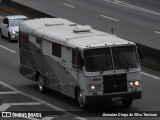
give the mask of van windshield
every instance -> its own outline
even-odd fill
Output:
[[[134,46],[121,46],[119,47],[104,48],[94,49],[86,50],[84,51],[84,55],[85,67],[87,72],[95,72],[102,71],[123,69],[133,68],[137,68],[139,65],[136,49],[136,47]]]
[[[112,59],[111,57],[110,48],[102,48],[100,49],[96,49],[88,50],[84,51],[85,63],[86,71],[91,72],[101,71],[112,70],[113,68]]]
[[[27,18],[23,18],[21,19],[11,19],[10,22],[10,26],[19,26],[19,24],[25,20],[27,20]]]

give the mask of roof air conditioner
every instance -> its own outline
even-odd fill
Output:
[[[83,26],[80,25],[76,26],[73,30],[73,32],[77,33],[80,32],[91,32],[92,28],[91,26],[87,25]]]

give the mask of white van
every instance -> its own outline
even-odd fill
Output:
[[[0,24],[1,32],[1,36],[2,38],[5,37],[9,39],[11,41],[15,41],[15,40],[17,41],[18,40],[19,32],[19,26],[20,22],[24,22],[22,21],[27,20],[27,17],[22,15],[12,15],[8,16],[5,16],[2,20]]]
[[[133,99],[141,99],[141,76],[140,72],[141,72],[139,60],[137,52],[137,48],[135,43],[122,39],[114,35],[92,29],[90,26],[82,26],[64,19],[58,18],[43,18],[30,20],[25,21],[20,24],[19,50],[20,56],[20,70],[23,75],[39,83],[39,90],[44,93],[47,87],[63,94],[77,99],[81,107],[84,108],[89,104],[107,102],[122,101],[123,105],[127,107],[131,106]]]

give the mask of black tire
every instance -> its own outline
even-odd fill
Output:
[[[19,65],[19,72],[23,75],[22,69]]]
[[[8,33],[8,40],[11,42],[12,41],[10,33]]]
[[[4,38],[4,34],[3,36],[1,29],[0,32],[2,40]]]
[[[125,100],[123,101],[122,102],[123,106],[128,108],[129,107],[132,105],[133,100]]]
[[[47,88],[44,86],[45,82],[42,76],[40,75],[39,74],[38,81],[38,87],[40,92],[43,93],[47,93]]]
[[[82,91],[78,90],[77,93],[77,100],[81,108],[85,110],[89,107],[88,106],[87,104],[83,102],[83,97],[82,93],[83,95]]]

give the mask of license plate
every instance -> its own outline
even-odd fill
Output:
[[[112,101],[121,101],[121,97],[114,97],[116,98],[112,98]]]

